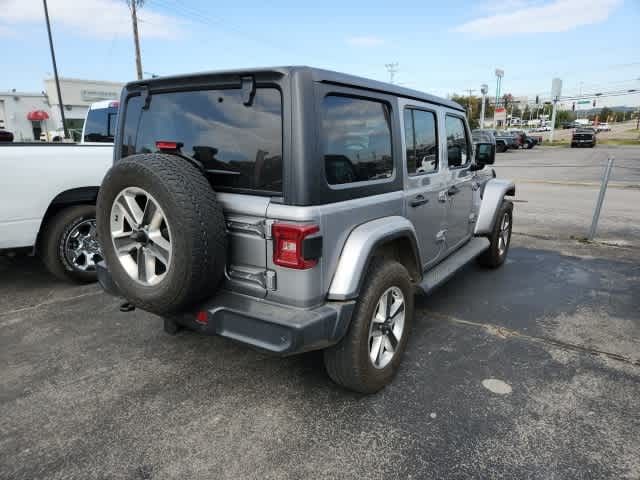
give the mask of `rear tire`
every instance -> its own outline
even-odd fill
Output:
[[[227,243],[225,223],[221,205],[217,202],[215,193],[203,173],[187,160],[169,154],[143,154],[128,157],[116,163],[105,176],[98,196],[97,223],[105,260],[114,281],[127,300],[137,307],[159,314],[168,314],[181,311],[214,294],[225,272]],[[148,219],[145,215],[148,209],[152,212]]]
[[[92,205],[76,205],[62,210],[49,219],[44,226],[41,236],[39,248],[39,255],[50,273],[62,280],[77,283],[86,283],[95,282],[97,278],[95,263],[101,259],[95,236],[95,229],[96,207]],[[86,232],[87,249],[92,250],[91,258],[84,254],[74,262],[69,251],[69,243],[75,241],[70,237],[81,228],[91,229],[93,225],[93,233]]]
[[[490,268],[497,268],[501,266],[506,259],[509,249],[513,223],[513,203],[504,199],[498,213],[493,230],[489,237],[490,243],[489,248],[478,257],[477,261],[482,266]],[[507,223],[507,228],[505,231],[505,223]]]
[[[374,258],[368,271],[364,286],[357,302],[348,332],[340,342],[324,351],[324,360],[327,373],[334,382],[348,389],[363,393],[375,393],[391,382],[399,367],[409,334],[414,312],[414,297],[409,272],[398,262]],[[384,296],[391,307],[383,314],[379,306]],[[398,307],[393,316],[393,306],[398,304],[400,297],[404,303]],[[390,357],[387,348],[390,344],[394,351]],[[389,318],[381,323],[381,317]],[[399,329],[400,320],[403,325]]]

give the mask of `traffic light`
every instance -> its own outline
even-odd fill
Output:
[[[593,103],[593,107],[596,107],[596,101],[594,98]]]
[[[539,103],[539,97],[540,96],[536,95],[535,102],[536,105],[540,104]]]
[[[575,113],[575,109],[576,105],[574,101],[572,104],[572,111],[574,111]]]

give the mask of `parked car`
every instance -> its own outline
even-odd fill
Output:
[[[518,142],[519,147],[527,149],[531,149],[541,141],[541,137],[534,137],[528,136],[526,132],[522,130],[513,130],[512,133],[517,136]]]
[[[12,132],[5,130],[0,130],[0,142],[13,142],[14,138],[14,136]]]
[[[86,117],[82,144],[62,143],[8,143],[0,146],[0,168],[3,173],[0,180],[0,253],[12,253],[20,250],[39,255],[51,273],[60,278],[80,282],[96,281],[95,263],[102,258],[96,236],[95,219],[95,204],[100,184],[113,159],[113,135],[118,102],[100,102],[91,106]]]
[[[611,128],[608,122],[602,122],[597,125],[596,130],[597,132],[604,131],[611,131]]]
[[[472,138],[474,143],[492,143],[497,151],[503,152],[507,150],[506,144],[502,140],[500,144],[497,141],[493,130],[483,129],[474,129],[472,132]]]
[[[98,231],[105,260],[98,265],[99,281],[106,291],[125,297],[132,305],[163,316],[166,332],[173,333],[185,326],[202,333],[220,335],[268,352],[284,355],[322,349],[327,372],[340,385],[361,392],[375,392],[390,382],[398,369],[414,316],[414,289],[427,293],[473,259],[492,269],[501,266],[507,255],[511,232],[513,204],[504,197],[515,194],[514,182],[496,179],[482,167],[495,161],[492,142],[473,144],[463,108],[455,102],[394,85],[307,67],[289,67],[198,74],[132,82],[124,87],[122,112],[115,143],[114,164],[102,182],[98,202]]]
[[[576,147],[580,147],[587,146],[593,148],[596,144],[596,135],[594,129],[586,129],[578,129],[573,133],[571,143],[572,148]]]
[[[65,134],[63,129],[57,129],[59,130],[42,131],[40,135],[39,140],[43,142],[61,142],[65,139]]]
[[[511,132],[501,131],[494,131],[494,135],[498,151],[503,152],[509,149],[515,149],[519,148],[519,138]],[[500,145],[504,143],[504,147]]]

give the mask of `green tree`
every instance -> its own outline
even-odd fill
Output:
[[[602,122],[607,122],[609,117],[613,114],[612,110],[607,107],[603,107],[600,111],[598,115],[599,121]]]
[[[555,128],[559,128],[562,123],[570,122],[574,121],[576,117],[574,112],[570,110],[559,110],[556,114],[556,119]]]

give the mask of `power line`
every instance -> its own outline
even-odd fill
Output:
[[[213,17],[204,11],[184,4],[176,0],[151,0],[149,2],[168,10],[187,20],[195,22],[208,27],[215,26],[219,30],[223,30],[227,33],[235,34],[246,40],[265,46],[269,47],[280,52],[290,53],[292,51],[300,55],[305,53],[292,47],[291,44],[287,44],[287,49],[282,48],[282,46],[273,42],[268,39],[243,30],[226,19]]]

